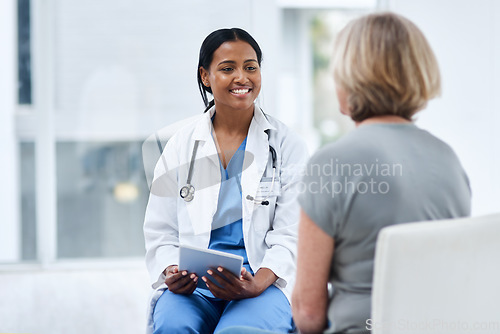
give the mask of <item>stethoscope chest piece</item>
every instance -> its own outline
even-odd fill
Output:
[[[194,162],[199,143],[199,140],[196,140],[195,143],[191,157],[191,159],[188,174],[186,185],[183,186],[180,190],[180,197],[185,200],[184,201],[188,202],[192,201],[194,197],[195,189],[193,185],[191,185],[192,174],[193,172]]]
[[[188,202],[192,201],[194,197],[195,189],[193,185],[189,184],[187,184],[180,189],[180,197],[184,199],[184,201]]]

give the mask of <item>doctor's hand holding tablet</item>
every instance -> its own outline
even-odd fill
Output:
[[[258,284],[251,273],[242,267],[243,261],[243,257],[229,253],[186,246],[180,246],[180,270],[178,265],[172,265],[167,268],[164,273],[166,277],[165,282],[171,292],[178,294],[192,294],[197,287],[204,289],[208,289],[215,297],[225,300],[236,300],[246,298],[252,298],[261,294],[268,286]]]
[[[171,265],[165,269],[164,273],[166,278],[165,283],[170,291],[177,294],[192,294],[197,286],[198,276],[193,273],[188,273],[188,271],[184,270],[180,272],[177,265]]]
[[[231,272],[222,267],[218,267],[207,270],[206,276],[202,276],[202,280],[215,297],[225,300],[236,300],[246,298],[252,298],[258,296],[265,290],[261,287],[257,286],[256,282],[251,274],[243,267],[240,276],[236,276]],[[195,273],[190,273],[185,270],[179,272],[177,265],[171,265],[164,271],[166,278],[165,282],[171,292],[178,294],[192,294],[197,287],[198,277]]]

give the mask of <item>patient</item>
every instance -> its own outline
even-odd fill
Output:
[[[409,222],[461,217],[469,215],[471,194],[467,177],[456,155],[448,145],[413,123],[414,115],[426,106],[427,101],[440,94],[440,77],[437,61],[427,41],[420,30],[406,18],[389,12],[364,16],[352,22],[338,35],[333,58],[333,72],[341,113],[350,117],[356,123],[356,129],[336,142],[321,149],[310,159],[302,188],[307,190],[298,197],[302,210],[299,230],[297,278],[292,300],[293,317],[301,333],[364,333],[367,320],[370,316],[371,293],[375,246],[378,232],[385,226]],[[327,290],[328,281],[333,287],[333,294],[329,297]]]

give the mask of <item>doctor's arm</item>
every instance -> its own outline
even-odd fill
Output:
[[[175,220],[171,216],[171,212],[176,212],[175,201],[171,198],[160,196],[151,192],[146,210],[144,224],[144,230],[146,253],[146,265],[150,275],[151,283],[155,289],[165,282],[166,276],[165,277],[167,267],[177,264],[178,252],[178,230]]]
[[[169,146],[173,144],[169,141],[155,169],[149,200],[146,210],[144,224],[144,230],[146,253],[146,265],[149,272],[153,288],[157,288],[164,283],[168,276],[177,274],[184,276],[174,270],[177,264],[178,258],[178,253],[179,235],[177,217],[177,179],[176,170],[168,167],[166,161],[171,162],[174,166],[177,159],[173,151]]]
[[[184,271],[179,272],[177,265],[179,236],[175,217],[171,214],[176,212],[176,199],[169,196],[159,196],[152,192],[150,196],[146,212],[144,226],[144,230],[146,250],[146,264],[150,275],[153,288],[157,288],[165,282],[171,292],[181,294],[190,294],[196,289],[197,276]]]
[[[326,328],[327,322],[328,296],[327,286],[331,263],[334,251],[334,239],[315,224],[305,212],[301,210],[301,218],[299,227],[298,255],[296,284],[292,296],[292,312],[295,323],[302,333],[316,333],[321,332]]]

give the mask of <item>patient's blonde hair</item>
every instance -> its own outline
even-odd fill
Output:
[[[396,115],[411,120],[413,115],[425,106],[427,101],[439,95],[441,88],[439,69],[435,56],[423,34],[416,25],[402,16],[391,13],[378,13],[361,17],[349,23],[340,33],[336,41],[333,59],[334,80],[337,86],[345,90],[348,96],[348,105],[352,120],[359,122],[373,116],[386,115]]]

